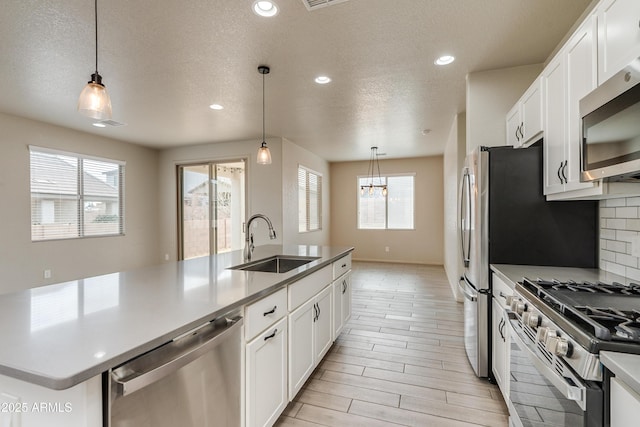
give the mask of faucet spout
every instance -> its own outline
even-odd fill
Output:
[[[246,236],[245,240],[244,257],[247,261],[251,260],[252,253],[254,249],[253,238],[253,234],[250,230],[251,225],[253,221],[259,218],[263,219],[267,223],[269,231],[269,237],[271,240],[276,239],[276,233],[270,220],[266,215],[262,214],[255,214],[250,217],[246,223],[246,227],[245,232]]]

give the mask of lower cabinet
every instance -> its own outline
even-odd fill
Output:
[[[503,308],[495,298],[492,301],[492,331],[493,335],[492,342],[492,367],[494,376],[499,387],[506,401],[508,394],[508,387],[509,383],[508,378],[508,353],[510,344],[508,318],[505,316]]]
[[[610,381],[610,427],[624,427],[632,425],[637,425],[637,421],[640,417],[640,395],[619,379],[614,377]]]
[[[314,297],[289,314],[289,399],[293,399],[309,377],[317,364],[326,353],[333,342],[332,325],[332,287],[330,284]]]
[[[333,336],[334,342],[341,333],[344,326],[351,316],[351,291],[350,274],[346,273],[337,280],[333,282],[333,304],[334,318],[333,322],[334,334]]]
[[[274,325],[255,338],[246,345],[246,426],[272,426],[289,402],[287,390],[288,386],[287,381],[287,318],[284,317]]]

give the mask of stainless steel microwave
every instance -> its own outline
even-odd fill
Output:
[[[638,58],[585,97],[580,100],[581,128],[581,181],[591,181],[603,178],[614,181],[640,180],[640,58]]]

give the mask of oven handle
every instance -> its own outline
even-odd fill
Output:
[[[518,323],[518,319],[510,319],[511,338],[515,341],[516,345],[522,350],[540,373],[555,386],[557,390],[561,392],[567,399],[575,401],[584,412],[586,409],[586,387],[582,385],[578,379],[574,377],[570,379],[575,385],[569,383],[566,378],[561,376],[542,362],[536,354],[534,350],[525,344],[522,338],[514,325]]]

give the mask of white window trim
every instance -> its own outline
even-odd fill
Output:
[[[68,237],[62,237],[43,239],[33,239],[33,234],[30,241],[34,243],[67,240],[72,240],[92,238],[111,237],[125,236],[125,170],[123,169],[120,178],[118,191],[119,195],[119,230],[117,233],[84,235],[83,212],[80,208],[81,204],[78,207],[79,222],[78,227],[78,236]],[[32,145],[28,145],[29,155],[33,152],[71,157],[81,160],[88,160],[111,163],[125,169],[126,163],[125,161],[73,152]],[[78,197],[79,201],[83,200],[84,196],[81,191],[82,185],[82,176],[80,176],[78,182]],[[32,221],[32,214],[30,209],[30,224]],[[31,196],[31,182],[30,184],[30,198]]]
[[[385,198],[385,228],[364,228],[360,226],[359,214],[360,212],[360,179],[365,178],[370,178],[370,175],[358,175],[356,178],[356,191],[357,189],[356,198],[357,202],[356,211],[356,225],[358,230],[363,230],[382,231],[386,230],[395,231],[414,231],[416,228],[415,224],[416,214],[416,187],[415,182],[416,172],[411,172],[407,173],[380,174],[380,178],[384,178],[388,186],[388,180],[385,178],[394,177],[403,177],[412,176],[414,181],[412,198],[413,202],[413,223],[411,228],[388,228],[388,194]],[[374,183],[377,179],[377,176],[374,177]]]

